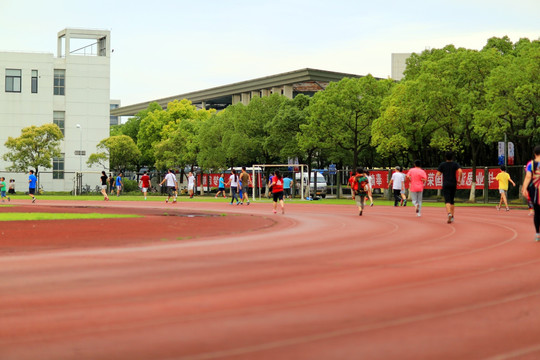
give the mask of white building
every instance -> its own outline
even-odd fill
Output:
[[[404,72],[406,69],[406,61],[411,55],[411,53],[392,53],[391,58],[391,78],[398,81],[404,78]]]
[[[4,145],[9,136],[16,137],[21,136],[21,129],[33,125],[40,126],[47,123],[55,123],[61,128],[65,137],[61,144],[63,156],[54,160],[52,169],[40,169],[40,183],[46,191],[64,191],[73,189],[75,171],[100,171],[100,168],[89,169],[86,164],[89,155],[96,152],[96,145],[103,139],[109,136],[110,110],[110,31],[99,30],[65,29],[58,33],[58,48],[56,57],[51,53],[0,52],[0,79],[4,79],[4,89],[0,93],[0,155],[7,151]],[[16,179],[17,191],[26,191],[27,178],[26,174],[10,174],[4,170],[11,164],[0,158],[0,176]]]

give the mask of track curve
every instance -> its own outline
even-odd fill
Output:
[[[422,217],[416,217],[412,208],[369,207],[360,218],[353,206],[314,204],[286,204],[286,215],[273,215],[269,204],[234,207],[221,203],[202,203],[183,201],[178,206],[189,211],[242,214],[243,229],[223,235],[209,234],[172,242],[162,242],[163,235],[149,231],[144,242],[59,248],[4,254],[0,258],[0,359],[306,359],[507,359],[540,358],[540,312],[535,305],[540,299],[540,244],[534,242],[532,219],[523,211],[498,212],[492,208],[456,208],[456,223],[446,225],[444,209],[424,208]],[[123,212],[136,208],[150,213],[170,208],[170,204],[116,202],[87,204],[111,211]],[[248,223],[256,220],[259,225],[255,232]],[[192,224],[200,230],[213,224]],[[59,202],[50,202],[48,206],[69,206]],[[114,235],[122,238],[124,230],[120,227]]]

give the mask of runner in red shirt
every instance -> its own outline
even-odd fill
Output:
[[[270,186],[272,187],[273,201],[273,213],[277,213],[277,203],[279,199],[279,201],[281,208],[282,214],[284,214],[284,205],[283,196],[284,192],[283,187],[283,179],[281,174],[279,170],[276,170]]]
[[[147,173],[147,171],[145,171],[143,175],[140,179],[140,182],[142,190],[144,197],[145,200],[147,200],[147,194],[148,190],[151,186],[151,182],[150,178]]]

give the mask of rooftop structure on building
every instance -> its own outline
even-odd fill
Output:
[[[213,108],[219,110],[223,109],[230,105],[238,103],[248,104],[251,99],[256,96],[261,97],[276,93],[292,98],[299,94],[311,95],[326,88],[330,82],[336,82],[344,78],[355,78],[362,77],[361,75],[305,68],[298,70],[254,79],[208,89],[181,94],[165,98],[124,106],[111,110],[111,116],[132,116],[143,110],[147,109],[150,103],[156,102],[165,109],[168,103],[177,100],[185,99],[189,100],[197,107],[201,109]]]

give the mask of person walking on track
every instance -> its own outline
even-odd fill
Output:
[[[421,160],[415,160],[414,164],[414,168],[410,169],[407,174],[407,178],[409,179],[409,188],[413,204],[418,217],[422,216],[421,215],[421,210],[423,195],[423,190],[425,185],[427,181],[427,175],[425,171],[421,167]]]
[[[173,197],[173,203],[177,202],[176,196],[176,192],[178,188],[178,183],[175,175],[173,171],[174,170],[169,169],[168,172],[162,181],[159,185],[162,186],[166,182],[166,186],[168,198],[167,197],[166,203],[168,203],[169,202],[171,197]]]
[[[238,187],[239,178],[237,174],[235,169],[231,169],[231,174],[227,183],[226,182],[226,186],[230,185],[231,191],[231,200],[230,205],[233,205],[234,200],[236,200],[236,205],[239,205],[239,201],[237,193]]]
[[[106,171],[102,171],[102,176],[100,177],[101,185],[101,192],[104,197],[104,200],[108,202],[109,198],[107,194],[108,186],[109,179],[105,172]]]
[[[279,200],[282,214],[285,213],[283,196],[284,194],[283,183],[283,179],[281,174],[279,170],[275,170],[271,185],[273,198],[273,213],[275,214],[277,211],[277,204]]]
[[[437,176],[443,176],[442,191],[444,196],[447,215],[447,223],[451,224],[454,220],[454,201],[458,184],[461,183],[462,177],[462,170],[459,164],[453,160],[454,156],[453,151],[448,151],[445,155],[446,160],[438,166]]]
[[[499,212],[502,204],[504,203],[506,211],[509,211],[508,201],[507,200],[507,193],[509,185],[509,181],[514,186],[516,186],[514,182],[506,171],[506,166],[501,164],[501,172],[494,178],[498,181],[499,185],[500,201],[496,208]]]

